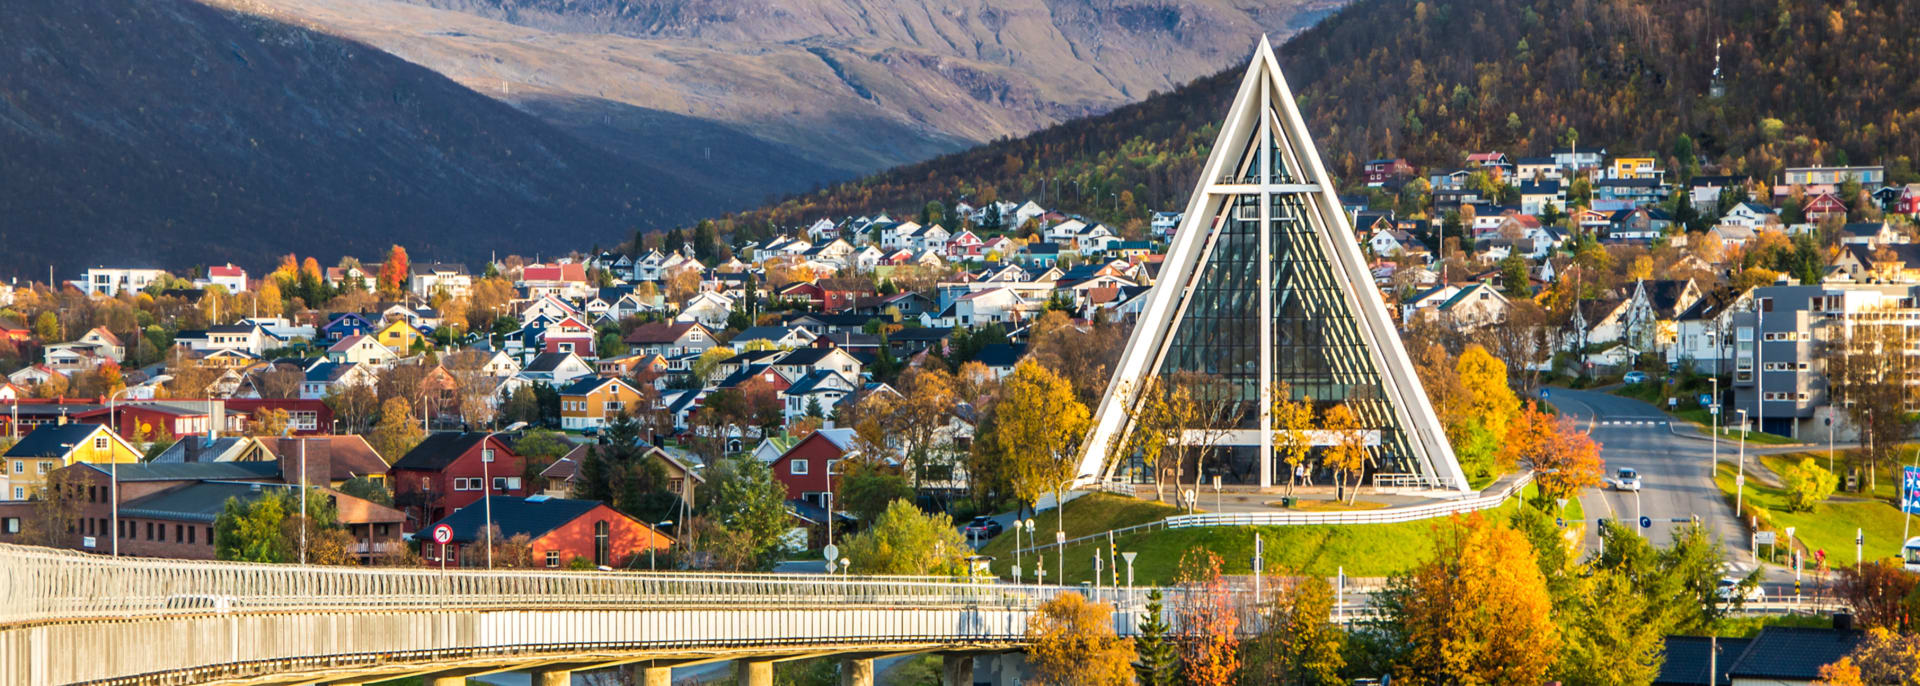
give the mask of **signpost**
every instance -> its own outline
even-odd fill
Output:
[[[1127,566],[1127,585],[1130,591],[1134,585],[1134,573],[1133,564],[1137,554],[1136,552],[1122,552],[1121,555]]]
[[[453,534],[450,525],[443,523],[434,527],[431,534],[433,541],[439,545],[440,549],[440,565],[443,572],[446,566],[446,547],[451,541]]]

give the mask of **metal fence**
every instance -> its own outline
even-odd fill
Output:
[[[1519,477],[1500,490],[1475,496],[1425,505],[1374,510],[1305,512],[1294,511],[1220,513],[1202,513],[1171,516],[1160,520],[1067,539],[1063,543],[1070,546],[1091,541],[1105,541],[1108,537],[1166,529],[1223,526],[1290,526],[1320,524],[1369,524],[1407,522],[1491,509],[1499,506],[1533,482],[1533,475],[1529,473]],[[1048,551],[1062,544],[1056,541],[1016,548],[1022,554]]]
[[[335,567],[119,558],[13,545],[0,545],[0,624],[163,615],[243,612],[427,610],[542,607],[595,609],[695,605],[702,607],[966,607],[1033,608],[1068,588],[933,577],[876,577],[782,574],[438,570],[422,568]],[[1107,589],[1102,595],[1122,607],[1136,606],[1144,590]]]

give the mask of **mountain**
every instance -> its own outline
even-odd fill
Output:
[[[108,3],[14,0],[0,21],[0,136],[0,273],[41,276],[50,264],[64,274],[99,263],[181,267],[232,260],[260,266],[291,250],[330,260],[344,253],[376,258],[397,242],[419,259],[479,260],[493,250],[533,253],[615,243],[639,227],[669,224],[723,209],[731,199],[711,185],[692,183],[673,165],[645,164],[585,143],[532,115],[474,92],[422,67],[349,40],[185,0]]]
[[[1493,149],[1514,157],[1541,155],[1572,137],[1582,149],[1605,148],[1615,154],[1653,153],[1679,175],[1707,168],[1772,180],[1785,165],[1884,163],[1894,181],[1916,181],[1912,159],[1920,156],[1920,59],[1920,35],[1906,29],[1920,19],[1920,5],[1894,2],[1832,4],[1801,0],[1582,0],[1554,3],[1519,0],[1359,0],[1282,44],[1278,57],[1332,173],[1356,181],[1365,159],[1384,156],[1406,157],[1424,168],[1461,167],[1467,152]],[[1182,208],[1243,67],[1236,66],[1136,104],[917,164],[907,165],[724,219],[721,227],[755,235],[829,216],[881,211],[917,213],[928,200],[1030,199],[1119,221],[1143,219],[1148,209]],[[1722,95],[1714,94],[1716,42],[1720,67]]]
[[[235,7],[366,41],[611,147],[651,146],[681,137],[680,125],[701,122],[762,141],[766,150],[810,161],[835,173],[798,176],[778,173],[785,193],[955,151],[1123,105],[1236,62],[1259,33],[1292,34],[1348,0],[966,0],[936,4],[918,0],[221,0]],[[610,104],[644,112],[655,121],[625,124],[619,115],[588,130],[575,125]],[[552,99],[573,101],[561,117],[543,103]],[[698,160],[720,155],[702,146]]]

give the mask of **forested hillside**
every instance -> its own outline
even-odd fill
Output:
[[[1360,0],[1280,47],[1281,63],[1334,174],[1354,180],[1365,159],[1403,155],[1422,167],[1459,166],[1468,151],[1494,149],[1516,156],[1539,155],[1576,137],[1581,148],[1603,147],[1614,153],[1653,153],[1679,168],[1697,166],[1770,178],[1784,165],[1884,162],[1895,180],[1912,178],[1912,161],[1920,152],[1920,39],[1920,5],[1889,1],[1837,4],[1798,0],[1573,0]],[[750,235],[827,216],[877,211],[914,211],[927,201],[1033,198],[1122,220],[1182,204],[1240,72],[1237,67],[1128,107],[807,194],[736,218],[730,223]],[[1725,95],[1711,94],[1717,40]],[[1683,133],[1692,143],[1694,163],[1684,162]]]

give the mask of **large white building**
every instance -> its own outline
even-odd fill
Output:
[[[1469,487],[1369,271],[1368,264],[1268,44],[1263,39],[1244,78],[1167,253],[1167,257],[1093,420],[1078,473],[1080,484],[1121,477],[1143,482],[1156,476],[1131,457],[1109,462],[1109,445],[1126,440],[1144,387],[1151,379],[1200,374],[1218,382],[1202,392],[1224,392],[1235,402],[1230,426],[1184,429],[1177,440],[1212,451],[1203,464],[1226,482],[1269,487],[1288,477],[1284,464],[1276,468],[1271,413],[1273,388],[1280,382],[1320,408],[1342,403],[1356,412],[1373,466],[1365,479],[1460,492]],[[1306,440],[1323,447],[1342,437],[1329,431],[1312,431]]]
[[[165,270],[144,268],[117,268],[97,267],[88,269],[76,286],[90,293],[115,296],[124,291],[140,291],[166,274]]]

